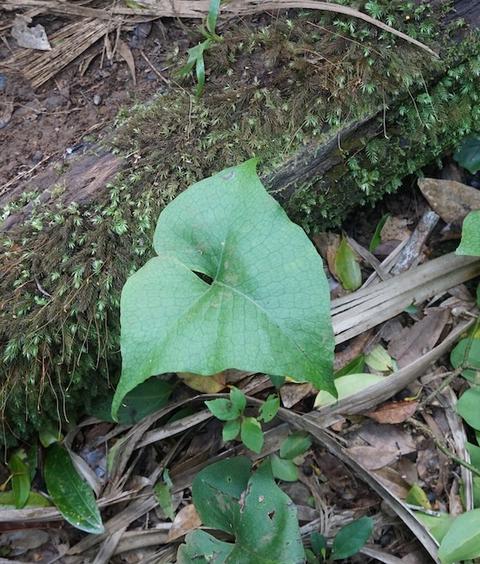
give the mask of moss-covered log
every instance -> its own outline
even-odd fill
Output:
[[[354,206],[374,201],[398,187],[402,179],[453,147],[462,136],[479,126],[479,100],[480,44],[478,32],[465,29],[455,17],[446,29],[444,13],[437,13],[422,3],[381,0],[364,3],[364,10],[441,51],[439,61],[407,43],[369,25],[338,17],[310,12],[232,24],[221,41],[205,56],[209,83],[202,99],[193,98],[189,84],[173,88],[147,105],[133,108],[120,117],[113,141],[99,153],[64,162],[62,171],[52,171],[5,199],[0,314],[0,340],[2,344],[1,397],[5,440],[25,436],[47,416],[65,420],[116,381],[119,359],[118,302],[121,288],[128,274],[149,256],[152,231],[161,208],[192,182],[251,157],[259,156],[261,173],[270,191],[283,203],[290,215],[310,232],[336,226]]]

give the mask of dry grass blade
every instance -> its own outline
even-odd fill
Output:
[[[11,58],[2,63],[1,67],[17,69],[31,82],[33,88],[37,88],[46,82],[75,59],[93,44],[111,30],[113,23],[96,19],[83,19],[72,24],[67,25],[49,37],[53,50],[34,54],[28,49],[23,49],[14,54]]]
[[[475,257],[469,257],[459,256],[452,253],[428,262],[405,273],[371,287],[366,288],[332,302],[332,320],[337,344],[344,342],[385,321],[402,312],[405,308],[414,303],[420,303],[427,299],[479,275],[480,271],[480,260]]]

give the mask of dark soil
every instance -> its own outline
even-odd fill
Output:
[[[104,135],[105,127],[113,121],[119,110],[147,100],[168,88],[167,83],[158,76],[145,59],[163,76],[167,77],[172,68],[168,61],[175,49],[179,51],[176,60],[180,61],[189,43],[183,26],[173,21],[164,23],[158,20],[151,23],[140,24],[121,34],[123,41],[129,45],[135,61],[136,73],[136,85],[124,59],[117,55],[110,61],[106,58],[103,40],[98,41],[75,61],[36,91],[17,73],[12,72],[1,65],[17,48],[7,29],[0,33],[0,99],[0,194],[4,191],[6,182],[12,188],[17,178],[26,176],[33,168],[36,172],[51,159],[58,158],[75,150],[78,144],[93,134],[98,139]],[[58,26],[58,20],[42,22],[48,34],[50,28]],[[4,27],[0,19],[0,30]]]

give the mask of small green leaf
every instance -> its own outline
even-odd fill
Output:
[[[180,545],[177,554],[177,564],[225,564],[235,545],[219,540],[202,530],[196,530],[187,534],[185,538],[185,544]]]
[[[440,544],[442,540],[456,517],[448,514],[434,515],[430,515],[420,512],[414,512],[416,517],[428,530],[437,541]]]
[[[353,291],[359,288],[362,283],[361,269],[357,261],[357,256],[349,244],[346,238],[343,237],[335,256],[335,272],[343,287],[347,290]]]
[[[341,528],[334,540],[332,548],[331,557],[332,560],[339,560],[349,558],[358,552],[365,544],[373,531],[374,521],[368,517],[363,517],[360,519],[356,520]]]
[[[480,387],[474,387],[465,391],[457,402],[457,411],[459,414],[473,429],[480,430]]]
[[[423,507],[426,509],[431,509],[431,504],[426,493],[424,491],[418,484],[413,484],[410,489],[405,499],[406,503],[417,506]]]
[[[327,542],[325,537],[321,534],[317,532],[313,532],[310,537],[311,547],[316,556],[320,557],[325,555],[327,546]]]
[[[264,438],[260,423],[256,419],[252,417],[244,417],[241,424],[241,439],[244,445],[249,449],[258,454],[261,452],[263,446]]]
[[[480,210],[469,212],[463,222],[461,242],[455,253],[461,255],[480,256]]]
[[[347,375],[352,374],[356,374],[364,372],[365,368],[365,356],[366,355],[362,354],[352,360],[346,365],[342,368],[338,370],[334,373],[334,378],[338,378]]]
[[[460,515],[455,519],[445,535],[440,545],[438,554],[442,564],[452,564],[458,561],[474,559],[480,556],[480,509],[476,509]]]
[[[320,562],[319,561],[315,554],[309,549],[305,549],[305,555],[307,564],[317,564]]]
[[[474,477],[473,478],[473,496],[474,508],[476,509],[480,508],[480,477],[476,476]]]
[[[365,357],[365,362],[370,369],[381,372],[387,372],[396,369],[396,364],[393,358],[387,352],[382,345],[376,345]]]
[[[310,436],[306,432],[298,431],[300,432],[295,432],[289,435],[282,444],[280,450],[280,457],[284,459],[293,459],[305,453],[310,447],[312,443]]]
[[[209,9],[207,17],[206,26],[211,35],[215,35],[216,25],[220,9],[221,0],[211,0],[210,2]]]
[[[247,403],[245,394],[242,391],[235,387],[230,388],[230,400],[233,406],[238,410],[239,414],[242,414],[245,408]]]
[[[237,419],[241,413],[237,406],[233,405],[231,401],[223,398],[213,400],[205,401],[205,403],[210,412],[218,419],[224,421],[231,421]]]
[[[272,472],[275,478],[285,481],[289,482],[293,482],[298,480],[298,470],[295,464],[290,460],[285,459],[281,458],[274,454],[270,458],[271,462]]]
[[[331,321],[329,292],[321,258],[302,229],[290,221],[282,208],[265,189],[258,178],[255,160],[223,171],[188,188],[161,211],[154,237],[156,255],[126,281],[121,298],[121,330],[122,374],[112,403],[112,413],[115,417],[126,394],[152,375],[174,372],[187,372],[199,375],[216,374],[227,368],[289,376],[297,381],[309,381],[318,389],[328,389],[333,393],[332,365],[334,342]],[[199,273],[210,277],[211,283],[199,277]]]
[[[377,224],[376,228],[369,245],[369,251],[373,254],[381,242],[381,232],[387,220],[391,216],[388,213],[383,215],[379,222]]]
[[[49,507],[53,504],[43,495],[39,493],[31,490],[29,496],[24,506],[25,507]],[[17,508],[15,501],[15,496],[13,491],[8,491],[6,492],[0,492],[0,509]]]
[[[241,419],[237,417],[237,419],[226,422],[223,427],[222,434],[222,438],[224,442],[227,442],[235,439],[238,435],[240,431],[241,423]]]
[[[473,383],[480,384],[480,339],[473,337],[468,337],[459,341],[458,343],[451,352],[450,359],[452,366],[456,369],[465,365],[465,369],[462,373],[462,376]]]
[[[12,487],[16,508],[19,509],[23,508],[26,504],[30,494],[31,482],[29,466],[25,463],[26,455],[22,448],[20,450],[12,454],[9,460],[8,466],[12,476]]]
[[[278,395],[269,395],[266,401],[262,405],[259,410],[260,414],[258,418],[259,420],[263,420],[263,422],[267,423],[274,419],[278,412],[280,405],[280,401]]]
[[[164,513],[167,518],[173,521],[175,517],[172,501],[172,495],[171,491],[172,483],[169,476],[167,468],[165,470],[163,475],[165,479],[154,486],[154,491],[155,497],[157,501]]]
[[[471,464],[480,470],[480,447],[468,442],[467,441],[466,446],[467,450],[470,456],[471,462]]]
[[[240,514],[240,508],[239,501],[242,493],[246,489],[251,472],[251,461],[246,457],[240,456],[220,461],[208,466],[199,472],[195,477],[192,484],[192,496],[195,507],[204,525],[213,528],[232,534]]]
[[[63,438],[61,431],[57,428],[54,428],[50,422],[46,422],[39,431],[39,438],[40,442],[44,448],[46,448],[53,444],[62,440]]]
[[[477,134],[468,137],[464,139],[455,153],[454,158],[460,165],[472,174],[476,174],[480,169],[480,136]]]
[[[73,526],[88,533],[101,534],[104,530],[99,510],[97,506],[93,492],[88,485],[78,474],[66,449],[56,443],[47,448],[44,470],[44,478],[49,493],[54,503],[65,519]]]
[[[355,393],[362,391],[366,388],[384,380],[385,377],[375,374],[364,373],[362,374],[351,374],[334,379],[337,390],[338,397],[336,397],[323,390],[317,395],[314,406],[317,408],[322,407],[327,405],[331,405],[344,398]]]

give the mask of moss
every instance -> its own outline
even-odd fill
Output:
[[[262,16],[263,26],[244,20],[224,34],[224,40],[206,55],[207,87],[203,98],[195,100],[187,83],[119,115],[113,150],[126,156],[128,166],[100,200],[89,206],[35,206],[31,218],[3,239],[0,322],[2,353],[0,400],[5,442],[25,437],[48,417],[69,420],[97,394],[102,393],[116,381],[119,362],[119,295],[126,276],[149,257],[152,232],[160,210],[186,186],[223,168],[256,155],[261,158],[261,173],[266,175],[307,144],[320,143],[338,129],[388,103],[391,107],[374,124],[376,135],[342,144],[337,152],[341,162],[321,178],[314,178],[296,186],[293,198],[288,202],[288,212],[310,232],[337,225],[352,205],[371,202],[397,187],[401,179],[444,151],[479,122],[476,85],[479,63],[478,37],[472,36],[458,48],[446,52],[443,61],[435,62],[418,49],[378,29],[350,19],[315,13],[272,19]],[[440,27],[426,5],[380,0],[363,3],[374,16],[435,46],[440,40]],[[24,196],[4,209],[4,217],[28,201]]]

